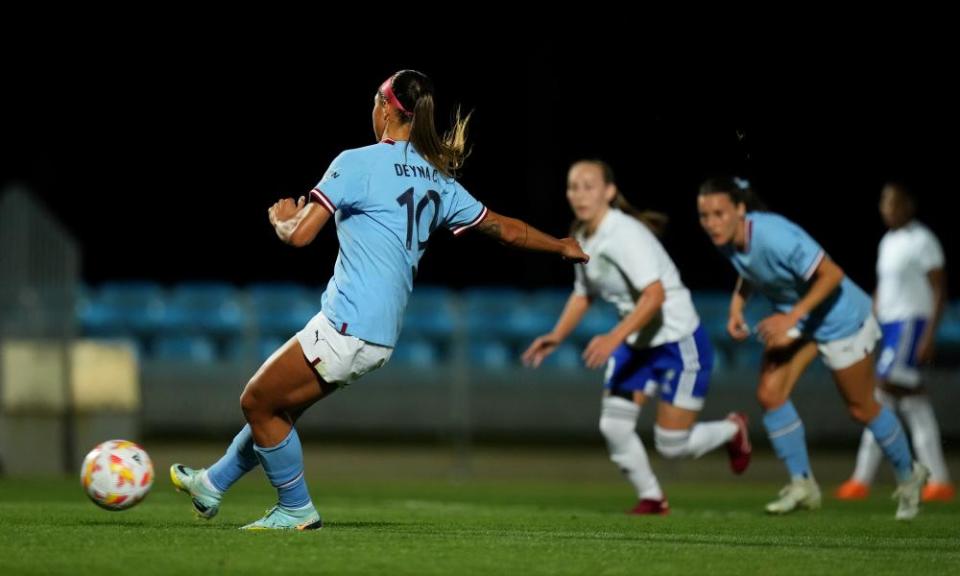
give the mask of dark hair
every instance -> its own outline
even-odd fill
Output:
[[[613,185],[616,190],[616,194],[610,205],[637,219],[647,226],[657,237],[662,236],[670,219],[666,214],[656,211],[639,209],[629,202],[616,185],[615,177],[612,167],[605,161],[598,159],[583,159],[573,163],[573,165],[585,163],[594,165],[600,168],[605,185]],[[576,233],[583,227],[584,223],[576,220],[571,227],[571,233]]]
[[[400,111],[399,118],[402,123],[412,123],[410,141],[416,150],[432,165],[447,176],[453,177],[462,166],[469,153],[466,143],[466,133],[471,114],[461,118],[459,106],[456,111],[452,127],[441,137],[437,131],[434,119],[434,91],[433,82],[425,75],[415,70],[401,70],[392,77],[391,85],[393,93],[404,109]],[[381,90],[379,96],[383,102],[388,101]]]
[[[899,180],[890,180],[885,183],[884,188],[890,188],[897,191],[900,195],[916,204],[917,197],[913,189],[903,181]]]
[[[703,196],[715,194],[724,194],[728,195],[734,204],[744,204],[747,211],[763,211],[767,209],[765,203],[756,195],[751,186],[749,181],[742,178],[725,176],[707,179],[701,185],[699,189],[699,196]]]

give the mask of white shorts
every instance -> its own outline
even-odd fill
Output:
[[[394,348],[375,344],[336,331],[326,316],[321,311],[311,319],[301,331],[297,332],[296,336],[304,354],[324,381],[341,386],[348,385],[362,376],[385,365],[392,354]]]
[[[824,343],[818,343],[818,349],[826,366],[832,370],[840,370],[851,366],[872,354],[881,335],[881,331],[878,323],[872,314],[871,314],[856,333],[847,337]]]

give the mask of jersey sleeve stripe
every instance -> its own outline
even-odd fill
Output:
[[[311,197],[319,202],[332,214],[336,213],[336,208],[324,194],[319,189],[315,188],[311,190]]]
[[[804,275],[804,280],[807,281],[811,278],[814,273],[819,266],[825,255],[825,251],[821,250],[807,270]]]
[[[488,213],[488,209],[484,207],[480,214],[472,221],[465,225],[459,227],[455,227],[452,231],[454,236],[458,236],[464,232],[476,226],[482,222],[486,217]]]

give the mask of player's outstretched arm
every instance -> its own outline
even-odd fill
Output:
[[[498,214],[488,209],[488,214],[481,223],[476,226],[476,230],[496,239],[504,244],[527,250],[559,254],[566,259],[576,262],[585,262],[589,261],[589,256],[583,252],[576,240],[572,238],[559,239],[540,231],[523,221]]]

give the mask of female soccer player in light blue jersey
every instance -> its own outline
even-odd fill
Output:
[[[770,514],[785,514],[800,508],[815,509],[821,505],[821,495],[809,463],[802,422],[790,400],[790,394],[799,377],[819,352],[829,368],[852,417],[869,428],[896,471],[898,500],[897,519],[912,519],[918,512],[920,492],[929,472],[914,460],[899,421],[891,411],[874,400],[876,380],[872,355],[881,331],[871,312],[871,299],[843,273],[814,239],[792,221],[773,213],[747,210],[752,194],[748,184],[740,179],[718,178],[704,181],[697,196],[700,225],[741,276],[731,299],[727,330],[736,341],[746,339],[751,331],[743,319],[743,306],[751,291],[761,292],[772,304],[775,311],[754,328],[765,346],[757,395],[764,412],[763,421],[777,456],[785,462],[792,479],[776,499],[765,507]]]
[[[306,408],[338,388],[387,363],[400,332],[402,316],[412,287],[416,267],[431,234],[442,226],[458,236],[472,227],[510,246],[557,254],[577,263],[589,260],[574,239],[554,239],[523,222],[494,213],[471,196],[453,177],[465,158],[467,118],[457,116],[452,130],[442,138],[435,129],[433,84],[423,73],[404,69],[384,81],[374,96],[372,119],[377,144],[340,153],[307,198],[280,200],[269,209],[269,219],[281,241],[299,247],[309,244],[333,215],[340,245],[333,275],[322,297],[321,311],[267,360],[247,384],[239,402],[248,423],[234,439],[224,456],[208,469],[195,470],[176,463],[170,468],[173,485],[191,496],[196,513],[210,519],[217,513],[223,493],[240,477],[259,463],[278,492],[279,502],[262,518],[243,527],[249,529],[315,529],[323,525],[305,486],[301,444],[293,424]]]

